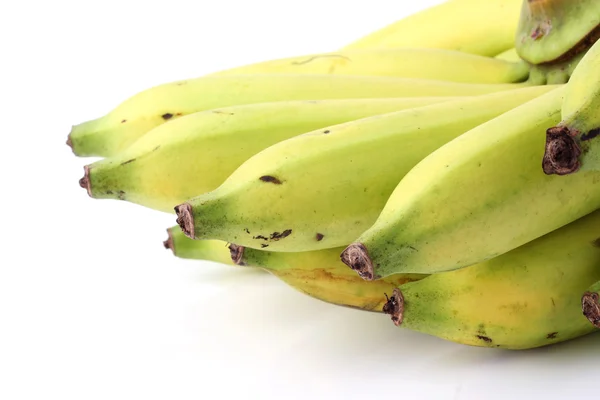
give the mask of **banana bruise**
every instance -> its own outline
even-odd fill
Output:
[[[386,301],[382,294],[391,293],[394,288],[404,283],[423,279],[426,275],[412,274],[399,274],[374,282],[366,282],[351,271],[339,260],[339,248],[309,252],[287,253],[277,253],[246,248],[218,240],[191,240],[182,233],[178,226],[168,229],[169,237],[165,246],[173,251],[174,255],[181,258],[206,260],[220,262],[225,258],[229,260],[227,264],[259,268],[268,271],[295,289],[314,298],[336,305],[350,307],[368,311],[381,312]]]
[[[584,216],[600,207],[600,172],[574,174],[567,177],[548,176],[541,171],[540,164],[546,127],[556,124],[560,119],[560,109],[566,87],[562,86],[469,131],[435,151],[412,169],[396,187],[376,222],[341,254],[343,261],[366,279],[375,279],[396,273],[434,273],[462,268],[496,257]]]
[[[596,211],[560,229],[496,258],[463,269],[431,275],[423,280],[402,285],[394,291],[384,308],[396,325],[466,345],[512,349],[527,349],[553,344],[585,335],[596,330],[582,314],[581,295],[592,283],[600,280],[600,211]]]
[[[418,48],[394,48],[386,49],[350,50],[329,53],[311,54],[287,58],[265,61],[233,68],[212,74],[221,76],[226,75],[262,73],[294,73],[383,76],[428,79],[468,83],[506,83],[521,82],[527,80],[529,73],[529,64],[517,59],[509,61],[496,58],[475,55],[453,50]]]
[[[219,239],[252,248],[289,252],[308,251],[347,245],[374,222],[400,179],[418,162],[440,146],[478,125],[553,89],[548,86],[538,86],[502,93],[462,99],[371,117],[317,130],[278,143],[260,152],[246,161],[217,189],[189,200],[176,207],[178,222],[186,234],[195,239]]]
[[[581,305],[583,314],[594,327],[600,328],[600,280],[586,290],[581,299]]]
[[[548,129],[546,135],[546,142],[542,166],[545,174],[569,175],[579,171],[600,171],[600,120],[600,41],[598,41],[585,54],[575,69],[567,85],[561,112],[562,121],[555,126]]]
[[[528,83],[494,84],[470,84],[422,79],[320,74],[248,74],[225,76],[208,76],[162,84],[140,92],[126,100],[102,117],[73,126],[66,142],[77,156],[111,156],[123,150],[140,137],[155,127],[183,116],[196,112],[237,105],[279,101],[360,98],[419,97],[444,96],[470,96],[502,91],[532,85]]]
[[[79,181],[92,198],[124,200],[165,212],[174,213],[174,206],[191,198],[215,189],[238,167],[251,156],[276,143],[291,137],[323,127],[375,115],[448,101],[460,97],[414,97],[406,98],[322,100],[310,101],[285,101],[228,107],[191,114],[154,128],[122,152],[114,156],[103,159],[85,167],[85,176]]]
[[[514,39],[519,20],[522,0],[459,0],[448,1],[413,14],[369,34],[345,46],[344,50],[375,48],[440,48],[487,56],[494,56],[514,46]]]

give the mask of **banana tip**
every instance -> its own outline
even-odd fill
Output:
[[[71,136],[69,133],[66,143],[70,148],[73,153],[74,153],[73,145],[71,137]]]
[[[391,298],[386,295],[387,302],[384,305],[382,309],[383,313],[391,315],[391,319],[393,323],[397,326],[401,325],[403,321],[404,307],[404,299],[401,291],[397,287],[393,291]]]
[[[91,188],[90,175],[89,177],[90,171],[90,170],[89,166],[84,166],[84,175],[79,181],[79,185],[86,190],[89,196],[92,197]]]
[[[567,127],[561,126],[556,126],[548,129],[546,133],[546,142],[542,165],[544,173],[548,175],[556,174],[557,175],[568,175],[576,172],[580,167],[579,157],[581,153],[581,149],[573,137],[578,133],[570,131]]]
[[[359,274],[359,276],[365,280],[369,281],[373,280],[374,275],[373,264],[368,254],[366,247],[361,243],[353,243],[346,248],[340,255],[341,261]]]
[[[174,208],[177,215],[177,223],[180,227],[185,235],[191,239],[195,239],[194,228],[194,219],[192,211],[192,206],[188,203],[184,203],[179,205]]]
[[[237,265],[244,265],[244,264],[242,260],[245,248],[245,247],[230,243],[228,247],[230,251],[230,255],[233,262]]]
[[[600,328],[600,307],[599,294],[594,292],[586,292],[582,297],[582,308],[583,314],[595,327]]]
[[[168,236],[167,240],[163,241],[163,246],[166,248],[164,249],[169,249],[174,252],[174,245],[172,233],[171,228],[167,229]]]

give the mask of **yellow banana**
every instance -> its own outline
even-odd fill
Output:
[[[522,61],[517,52],[516,53],[516,48],[513,47],[495,56],[496,59],[507,61],[513,63],[517,63],[521,61]]]
[[[213,74],[222,76],[227,75],[261,73],[286,73],[384,76],[429,79],[468,83],[508,83],[525,81],[529,74],[529,65],[516,57],[516,62],[465,53],[453,50],[418,48],[394,48],[386,49],[350,50],[328,53],[303,55],[301,56],[267,61],[233,68]]]
[[[600,278],[600,250],[597,239],[600,233],[600,210],[589,215],[536,240],[496,258],[464,269],[432,275],[420,281],[404,284],[395,291],[385,307],[385,312],[390,313],[395,324],[407,328],[456,342],[475,346],[523,349],[538,347],[568,340],[593,332],[594,328],[581,313],[581,293]]]
[[[455,50],[463,52],[488,56],[494,56],[514,46],[516,32],[520,16],[522,0],[452,0],[426,9],[395,22],[381,29],[371,33],[345,46],[344,50],[375,48],[398,48],[402,47],[421,48],[438,48]]]
[[[596,138],[600,135],[600,41],[598,41],[583,56],[574,71],[567,85],[561,112],[561,122],[556,126],[548,129],[542,166],[546,174],[568,175],[580,171],[600,170],[600,139]]]
[[[372,279],[396,273],[433,273],[461,268],[493,258],[552,231],[600,208],[600,172],[575,174],[566,178],[545,175],[539,166],[546,127],[560,121],[560,108],[566,87],[561,86],[473,129],[438,149],[413,168],[396,187],[375,223],[342,253],[342,259],[366,279]]]
[[[581,303],[583,314],[588,320],[591,323],[597,328],[600,328],[600,280],[587,289],[587,290],[583,295],[581,299]],[[598,244],[598,239],[594,243]]]
[[[143,91],[129,98],[103,117],[74,126],[67,141],[77,156],[111,156],[123,150],[137,139],[150,130],[166,122],[191,113],[228,106],[279,101],[360,98],[419,97],[444,96],[468,96],[503,91],[532,85],[528,83],[500,84],[470,84],[432,80],[367,76],[354,76],[319,74],[248,74],[250,75],[208,76],[164,84]]]
[[[456,97],[414,97],[407,98],[320,100],[314,101],[287,101],[234,106],[191,114],[154,128],[122,152],[87,166],[81,184],[93,198],[121,199],[166,212],[173,212],[174,206],[190,198],[215,189],[238,167],[248,158],[269,146],[283,140],[318,128],[375,115],[456,99]]]
[[[278,143],[260,152],[246,161],[217,189],[194,198],[176,208],[179,224],[190,237],[200,239],[218,239],[253,248],[267,248],[271,251],[308,251],[347,245],[374,222],[394,188],[403,176],[419,161],[440,146],[476,126],[554,88],[549,86],[537,86],[483,96],[459,99],[417,108],[371,117],[313,131]]]
[[[171,249],[176,256],[181,258],[207,260],[230,264],[240,265],[259,268],[266,270],[297,290],[317,299],[333,304],[371,311],[381,312],[385,300],[383,293],[390,293],[396,287],[404,283],[422,279],[426,276],[415,274],[397,275],[374,282],[366,282],[351,271],[339,260],[339,248],[297,253],[276,253],[246,248],[217,240],[192,240],[186,237],[178,227],[168,228],[169,238],[164,245]]]

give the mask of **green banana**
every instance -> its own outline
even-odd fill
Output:
[[[600,328],[600,280],[587,289],[587,290],[583,295],[581,299],[581,303],[583,315],[587,318],[589,322],[593,324],[596,328]],[[594,243],[598,244],[598,240]]]
[[[596,211],[566,226],[503,255],[470,267],[429,276],[422,280],[401,285],[386,304],[384,311],[390,314],[393,322],[397,325],[467,345],[513,349],[527,349],[557,343],[584,335],[595,330],[581,314],[581,293],[593,283],[600,279],[600,250],[598,240],[600,233],[600,211]]]
[[[522,59],[534,64],[554,64],[561,63],[586,50],[600,35],[600,2],[596,0],[553,0],[531,1],[523,0],[516,36],[515,45],[517,52]]]
[[[354,76],[319,74],[248,74],[250,75],[208,76],[169,83],[153,87],[132,96],[103,117],[76,125],[71,130],[67,143],[78,156],[111,156],[121,151],[150,130],[164,123],[195,112],[236,105],[279,101],[360,98],[459,96],[469,96],[508,90],[531,85],[530,83],[494,84],[470,84],[432,80],[367,76]]]
[[[595,139],[600,133],[600,41],[597,41],[583,57],[575,69],[567,85],[561,112],[562,121],[557,125],[547,130],[546,142],[542,165],[545,174],[569,175],[579,171],[600,170],[600,139]]]
[[[470,129],[555,88],[550,86],[537,86],[483,96],[459,99],[417,108],[371,117],[313,131],[275,144],[247,160],[216,189],[177,206],[178,222],[186,234],[196,239],[219,239],[252,248],[267,248],[271,251],[308,251],[347,245],[374,222],[400,179],[419,161],[440,146]]]
[[[287,253],[277,253],[251,249],[217,240],[192,240],[186,237],[178,227],[168,229],[169,237],[165,244],[179,258],[206,260],[220,262],[227,257],[227,263],[263,269],[271,273],[295,289],[312,297],[332,304],[357,308],[368,311],[381,312],[385,301],[381,294],[386,292],[390,293],[396,287],[404,283],[423,279],[426,275],[412,274],[400,274],[374,282],[365,282],[341,263],[338,256],[341,249],[337,248],[309,252]]]
[[[344,50],[374,48],[399,48],[403,47],[418,48],[438,48],[456,50],[463,52],[488,56],[494,56],[514,46],[514,36],[518,25],[522,0],[453,0],[426,9],[395,22],[381,29],[371,33],[345,46]]]
[[[103,159],[85,167],[85,175],[80,182],[92,198],[122,199],[165,212],[173,212],[173,207],[193,197],[217,188],[228,176],[248,158],[269,146],[283,140],[318,128],[379,114],[457,99],[456,97],[415,97],[409,98],[319,100],[315,101],[288,101],[235,106],[191,114],[154,128],[122,152],[112,157]]]
[[[262,73],[294,73],[384,76],[429,79],[468,83],[508,83],[525,81],[530,73],[528,64],[519,60],[515,62],[465,53],[453,50],[418,48],[394,48],[386,49],[350,50],[330,53],[311,54],[288,58],[265,61],[233,68],[211,75],[228,75]]]
[[[545,175],[539,168],[545,129],[560,120],[560,109],[566,87],[563,85],[473,129],[438,149],[413,168],[396,187],[375,223],[341,253],[342,260],[365,279],[375,279],[397,273],[432,273],[462,268],[498,256],[569,223],[595,210],[600,208],[600,172],[575,174],[565,178]]]

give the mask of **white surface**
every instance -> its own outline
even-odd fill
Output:
[[[0,261],[0,399],[123,399],[274,398],[295,398],[510,399],[539,397],[544,399],[591,398],[598,393],[596,379],[600,370],[600,335],[533,351],[513,352],[466,347],[394,327],[386,316],[335,307],[296,293],[270,275],[208,263],[178,260],[162,248],[166,228],[174,224],[175,216],[157,213],[125,202],[93,200],[77,185],[84,165],[92,159],[76,159],[64,143],[71,125],[100,116],[132,94],[153,85],[264,59],[332,50],[417,9],[399,0],[270,2],[263,0],[124,2],[11,2],[3,6],[0,29],[4,59],[1,69],[2,143],[0,163],[2,186],[2,253]],[[440,1],[418,1],[420,9]]]

